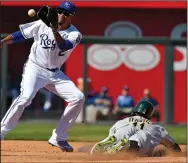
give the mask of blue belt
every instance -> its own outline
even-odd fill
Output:
[[[53,69],[45,68],[48,70],[54,72],[58,70],[60,68],[51,68]]]

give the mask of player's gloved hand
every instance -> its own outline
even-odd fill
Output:
[[[37,15],[47,26],[51,27],[53,32],[57,32],[58,26],[58,16],[57,11],[48,6],[44,6],[38,11]]]
[[[47,18],[50,23],[50,26],[53,28],[57,28],[58,26],[58,16],[57,11],[49,7],[48,10]]]
[[[41,7],[37,13],[37,15],[39,18],[40,19],[48,26],[50,27],[50,23],[48,19],[47,18],[48,13],[49,9],[49,7],[47,6],[43,6],[42,9]]]

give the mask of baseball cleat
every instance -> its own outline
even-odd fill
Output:
[[[107,138],[104,140],[100,142],[95,144],[91,150],[90,154],[104,153],[106,149],[107,148],[112,145],[116,142],[116,140],[115,136],[109,136],[111,137]]]
[[[124,148],[128,141],[128,139],[124,138],[126,139],[122,139],[116,144],[107,148],[106,149],[105,151],[110,154],[114,154],[119,151],[123,148]]]
[[[62,151],[67,152],[73,152],[73,148],[70,146],[66,140],[58,141],[51,139],[49,139],[48,142],[50,145],[60,148]]]

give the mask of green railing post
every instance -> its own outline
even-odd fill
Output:
[[[8,47],[6,44],[1,50],[1,92],[0,90],[1,94],[1,119],[3,118],[5,111],[5,110],[7,106],[7,95],[6,97],[7,91],[7,67],[8,51]]]
[[[86,113],[87,99],[88,93],[87,95],[88,89],[87,83],[88,85],[87,80],[87,55],[88,45],[86,44],[83,45],[84,50],[83,65],[83,79],[84,83],[83,88],[83,92],[85,96],[85,100],[83,110],[83,122],[86,122]]]
[[[174,110],[173,106],[174,99],[173,101],[174,93],[174,70],[173,66],[174,60],[174,50],[172,45],[170,44],[165,46],[164,67],[164,121],[162,121],[166,124],[172,124],[173,122],[173,114]]]

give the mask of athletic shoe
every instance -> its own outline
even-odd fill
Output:
[[[73,148],[70,146],[66,140],[58,141],[51,139],[49,139],[48,142],[50,145],[60,148],[62,151],[67,152],[73,152]]]
[[[127,143],[128,143],[128,139],[124,138],[126,139],[122,139],[116,144],[107,148],[106,149],[105,151],[110,154],[114,154],[119,151],[123,148],[124,148]]]
[[[107,138],[104,140],[95,144],[91,150],[90,154],[93,155],[91,154],[104,153],[106,149],[107,148],[112,145],[116,142],[116,140],[115,136],[109,136],[111,137]]]

